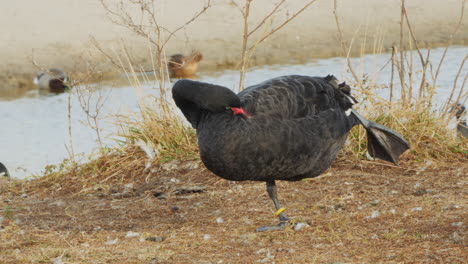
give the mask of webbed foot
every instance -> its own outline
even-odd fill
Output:
[[[287,221],[281,221],[278,225],[274,226],[266,226],[258,227],[256,230],[256,232],[262,232],[270,230],[280,231],[285,229],[287,226],[289,222],[289,219],[285,220]]]

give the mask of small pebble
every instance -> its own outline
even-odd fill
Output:
[[[54,264],[63,264],[64,263],[61,258],[62,257],[58,257],[54,259],[53,259],[51,263]]]
[[[207,240],[211,239],[211,235],[207,234],[206,233],[203,237],[203,239]]]
[[[294,230],[297,231],[301,229],[309,226],[307,223],[303,222],[298,222],[300,223],[296,223],[294,226]]]
[[[416,208],[411,208],[410,211],[413,212],[418,211],[422,211],[422,207],[414,207]]]
[[[224,223],[224,221],[222,217],[218,217],[216,220],[216,223]]]
[[[130,238],[134,237],[138,237],[140,234],[136,232],[128,231],[126,235],[126,237]]]
[[[373,219],[377,218],[380,214],[378,211],[373,211],[369,217],[369,218]]]
[[[104,243],[107,245],[113,245],[117,244],[118,240],[118,238],[112,240],[108,240],[107,242]]]

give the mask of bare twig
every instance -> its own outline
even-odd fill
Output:
[[[446,115],[449,111],[450,107],[455,105],[459,102],[461,95],[463,92],[464,85],[461,87],[457,97],[455,101],[452,104],[452,99],[457,87],[457,82],[460,75],[463,69],[465,63],[468,59],[468,55],[466,55],[461,63],[457,72],[451,92],[447,100],[442,109],[442,115]],[[466,79],[468,75],[466,75],[465,78]]]
[[[281,0],[271,11],[271,12],[264,17],[260,23],[249,32],[248,31],[248,36],[252,35],[252,34],[260,28],[266,21],[272,17],[278,9],[285,1],[286,0]]]
[[[165,58],[165,48],[169,42],[175,35],[178,32],[196,20],[210,8],[212,4],[212,0],[207,0],[204,6],[190,18],[174,29],[170,30],[160,24],[157,18],[155,0],[133,0],[125,2],[137,6],[140,12],[139,20],[135,15],[130,14],[127,10],[123,0],[118,1],[116,6],[112,7],[107,4],[108,0],[99,0],[104,8],[108,13],[111,22],[132,30],[135,34],[144,38],[154,47],[149,49],[155,51],[155,58],[152,57],[152,70],[130,68],[121,68],[127,72],[154,72],[159,84],[160,92],[165,93],[164,87],[166,79],[167,72],[166,68],[167,66]],[[112,64],[121,67],[126,67],[113,57],[103,50],[93,37],[91,40],[98,50],[106,56]],[[130,59],[129,53],[124,44],[124,49],[127,54],[127,59]]]
[[[395,45],[392,45],[392,54],[391,59],[392,65],[391,70],[390,87],[390,97],[389,99],[390,107],[392,107],[393,95],[394,91],[393,86],[394,75],[395,63],[395,56],[396,50]]]
[[[445,58],[447,52],[449,48],[453,41],[453,39],[455,35],[463,23],[464,12],[465,4],[466,0],[461,0],[460,17],[457,25],[449,37],[447,44],[439,63],[433,80],[434,84],[433,82],[434,87],[437,87],[437,78],[439,74],[441,67]]]
[[[399,73],[401,89],[401,98],[404,103],[406,103],[405,79],[404,54],[404,44],[403,46],[404,40],[404,36],[403,31],[404,31],[405,9],[405,0],[401,0],[401,8],[400,29],[400,43],[399,47],[400,55],[400,59],[399,70],[398,68]]]
[[[68,95],[68,116],[67,114],[68,120],[68,132],[69,136],[70,152],[70,158],[74,165],[75,161],[75,157],[73,141],[72,130],[72,121],[71,116],[72,106],[71,99],[72,95],[72,91],[70,91]]]
[[[244,88],[245,76],[246,72],[247,62],[247,46],[249,34],[248,25],[249,27],[248,21],[250,9],[250,5],[252,0],[246,0],[245,5],[243,10],[244,26],[242,44],[241,66],[240,72],[239,89],[241,92]]]
[[[346,57],[347,58],[347,62],[348,68],[350,71],[359,87],[362,89],[362,83],[361,78],[358,77],[351,64],[350,57],[349,58],[350,47],[349,49],[344,41],[344,40],[338,14],[337,10],[338,8],[337,4],[337,0],[334,0],[334,7],[333,11],[338,32],[342,50],[343,54],[343,55],[348,54]]]
[[[256,40],[249,46],[249,40],[252,35],[265,25],[267,21],[271,21],[274,14],[278,12],[279,7],[286,1],[282,0],[275,5],[270,12],[268,12],[256,26],[251,30],[249,30],[249,24],[248,20],[250,13],[250,6],[253,0],[246,0],[243,9],[235,1],[231,1],[240,11],[243,17],[244,26],[243,35],[241,57],[240,70],[239,91],[244,89],[245,76],[248,64],[259,45],[294,19],[300,14],[304,11],[317,0],[312,0],[303,5],[303,6],[290,17],[286,19],[281,23],[277,26],[265,33]]]

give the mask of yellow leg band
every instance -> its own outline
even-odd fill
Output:
[[[280,215],[281,213],[285,211],[285,208],[283,207],[279,209],[273,214],[276,216],[276,217]]]

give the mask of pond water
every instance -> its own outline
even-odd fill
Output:
[[[59,163],[64,159],[69,157],[68,100],[68,94],[63,94],[51,96],[42,96],[32,93],[22,98],[8,101],[0,99],[0,161],[6,165],[13,177],[24,178],[34,174],[41,175],[46,165]],[[351,76],[346,70],[346,58],[336,58],[313,60],[307,63],[299,65],[277,65],[252,68],[246,75],[246,86],[252,85],[274,77],[292,74],[318,76],[333,74],[340,80],[351,80]],[[107,98],[100,117],[107,117],[100,121],[100,125],[103,130],[101,134],[105,145],[116,145],[115,133],[118,129],[113,116],[118,114],[129,115],[139,111],[137,94],[139,93],[135,88],[129,86],[120,88],[103,87],[98,91]],[[95,132],[87,123],[86,115],[80,106],[76,92],[71,95],[72,112],[71,117],[72,136],[74,152],[82,157],[97,150],[97,136]],[[445,102],[452,88],[456,74],[463,59],[468,53],[468,47],[451,47],[447,54],[438,78],[436,103],[440,105]],[[368,55],[352,59],[352,63],[358,72],[367,74],[376,83],[389,84],[391,67],[388,65],[382,69],[390,58],[391,54],[380,54],[378,55]],[[199,80],[224,86],[236,90],[239,77],[239,72],[229,70],[221,72],[201,72]],[[440,48],[430,51],[434,69],[443,54],[444,49]],[[142,85],[145,94],[158,94],[153,82]],[[465,65],[459,78],[458,87],[463,82],[463,78],[468,74],[468,65]],[[388,96],[388,90],[381,90],[381,96]],[[414,58],[415,64],[419,59],[415,54]],[[417,84],[418,74],[414,77]],[[395,79],[396,86],[399,80]]]

